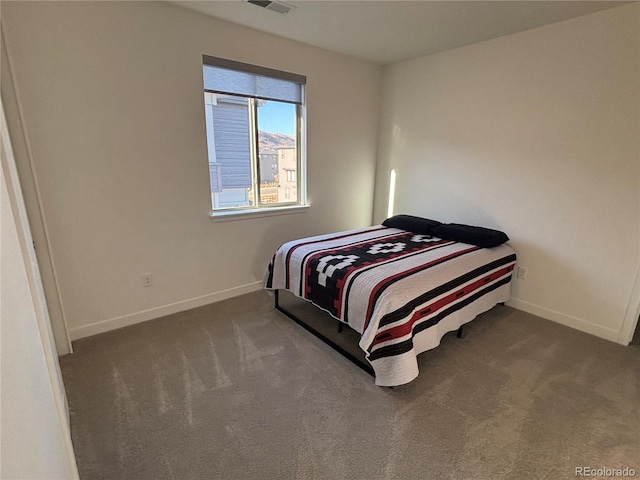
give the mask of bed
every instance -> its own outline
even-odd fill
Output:
[[[514,250],[505,243],[506,235],[490,242],[477,241],[477,233],[498,232],[486,229],[474,230],[472,235],[453,233],[437,222],[415,226],[412,220],[419,217],[410,217],[410,223],[386,220],[382,225],[301,239],[285,243],[275,253],[265,276],[264,289],[276,292],[276,307],[278,290],[284,289],[322,309],[360,334],[359,346],[379,386],[396,386],[408,383],[418,376],[418,354],[437,347],[445,334],[458,329],[495,305],[510,300],[510,280],[517,259]]]

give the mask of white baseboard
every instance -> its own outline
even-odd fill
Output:
[[[69,334],[72,341],[124,327],[172,314],[213,303],[262,289],[262,281],[256,282],[209,294],[202,296],[130,314],[97,322],[92,324],[74,328],[69,330]]]
[[[213,303],[262,289],[262,280],[248,284],[182,301],[114,318],[75,328],[69,330],[69,334],[72,341],[146,321]],[[591,323],[585,320],[514,298],[506,304],[512,307],[526,312],[599,337],[617,343],[621,343],[619,331]]]
[[[568,315],[517,299],[513,298],[506,304],[512,307],[561,324],[598,337],[614,342],[619,343],[619,331],[598,325],[592,323],[582,319]]]

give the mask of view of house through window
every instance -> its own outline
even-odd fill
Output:
[[[298,159],[298,151],[296,138],[297,124],[297,110],[296,105],[271,101],[262,102],[258,107],[257,112],[260,188],[260,204],[279,203],[289,203],[296,202]],[[289,196],[285,195],[288,189],[293,193]]]
[[[304,77],[204,56],[204,97],[212,204],[213,210],[234,209],[254,209],[301,204],[301,153],[302,89]],[[293,76],[296,81],[275,77],[279,74]],[[207,59],[214,63],[219,60],[223,66],[207,64]],[[265,71],[275,76],[262,75]],[[261,74],[253,73],[253,69],[259,70]],[[240,66],[234,70],[229,66]]]

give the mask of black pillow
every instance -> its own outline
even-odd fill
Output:
[[[396,215],[385,220],[382,224],[383,225],[388,227],[401,229],[415,233],[422,234],[433,235],[434,229],[442,224],[441,222],[410,215]]]
[[[442,239],[451,240],[458,242],[470,244],[485,248],[489,248],[497,246],[509,240],[509,238],[504,232],[487,228],[460,224],[447,224],[438,226],[434,231],[433,235]]]

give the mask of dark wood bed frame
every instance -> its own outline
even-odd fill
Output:
[[[303,321],[294,314],[282,307],[279,301],[279,290],[274,290],[274,303],[275,309],[287,316],[299,325],[322,341],[356,365],[374,377],[376,376],[373,368],[367,361],[357,357],[332,340]],[[338,333],[342,332],[344,326],[350,327],[346,324],[337,320],[338,324]],[[456,338],[462,338],[463,332],[463,325],[457,331]]]

